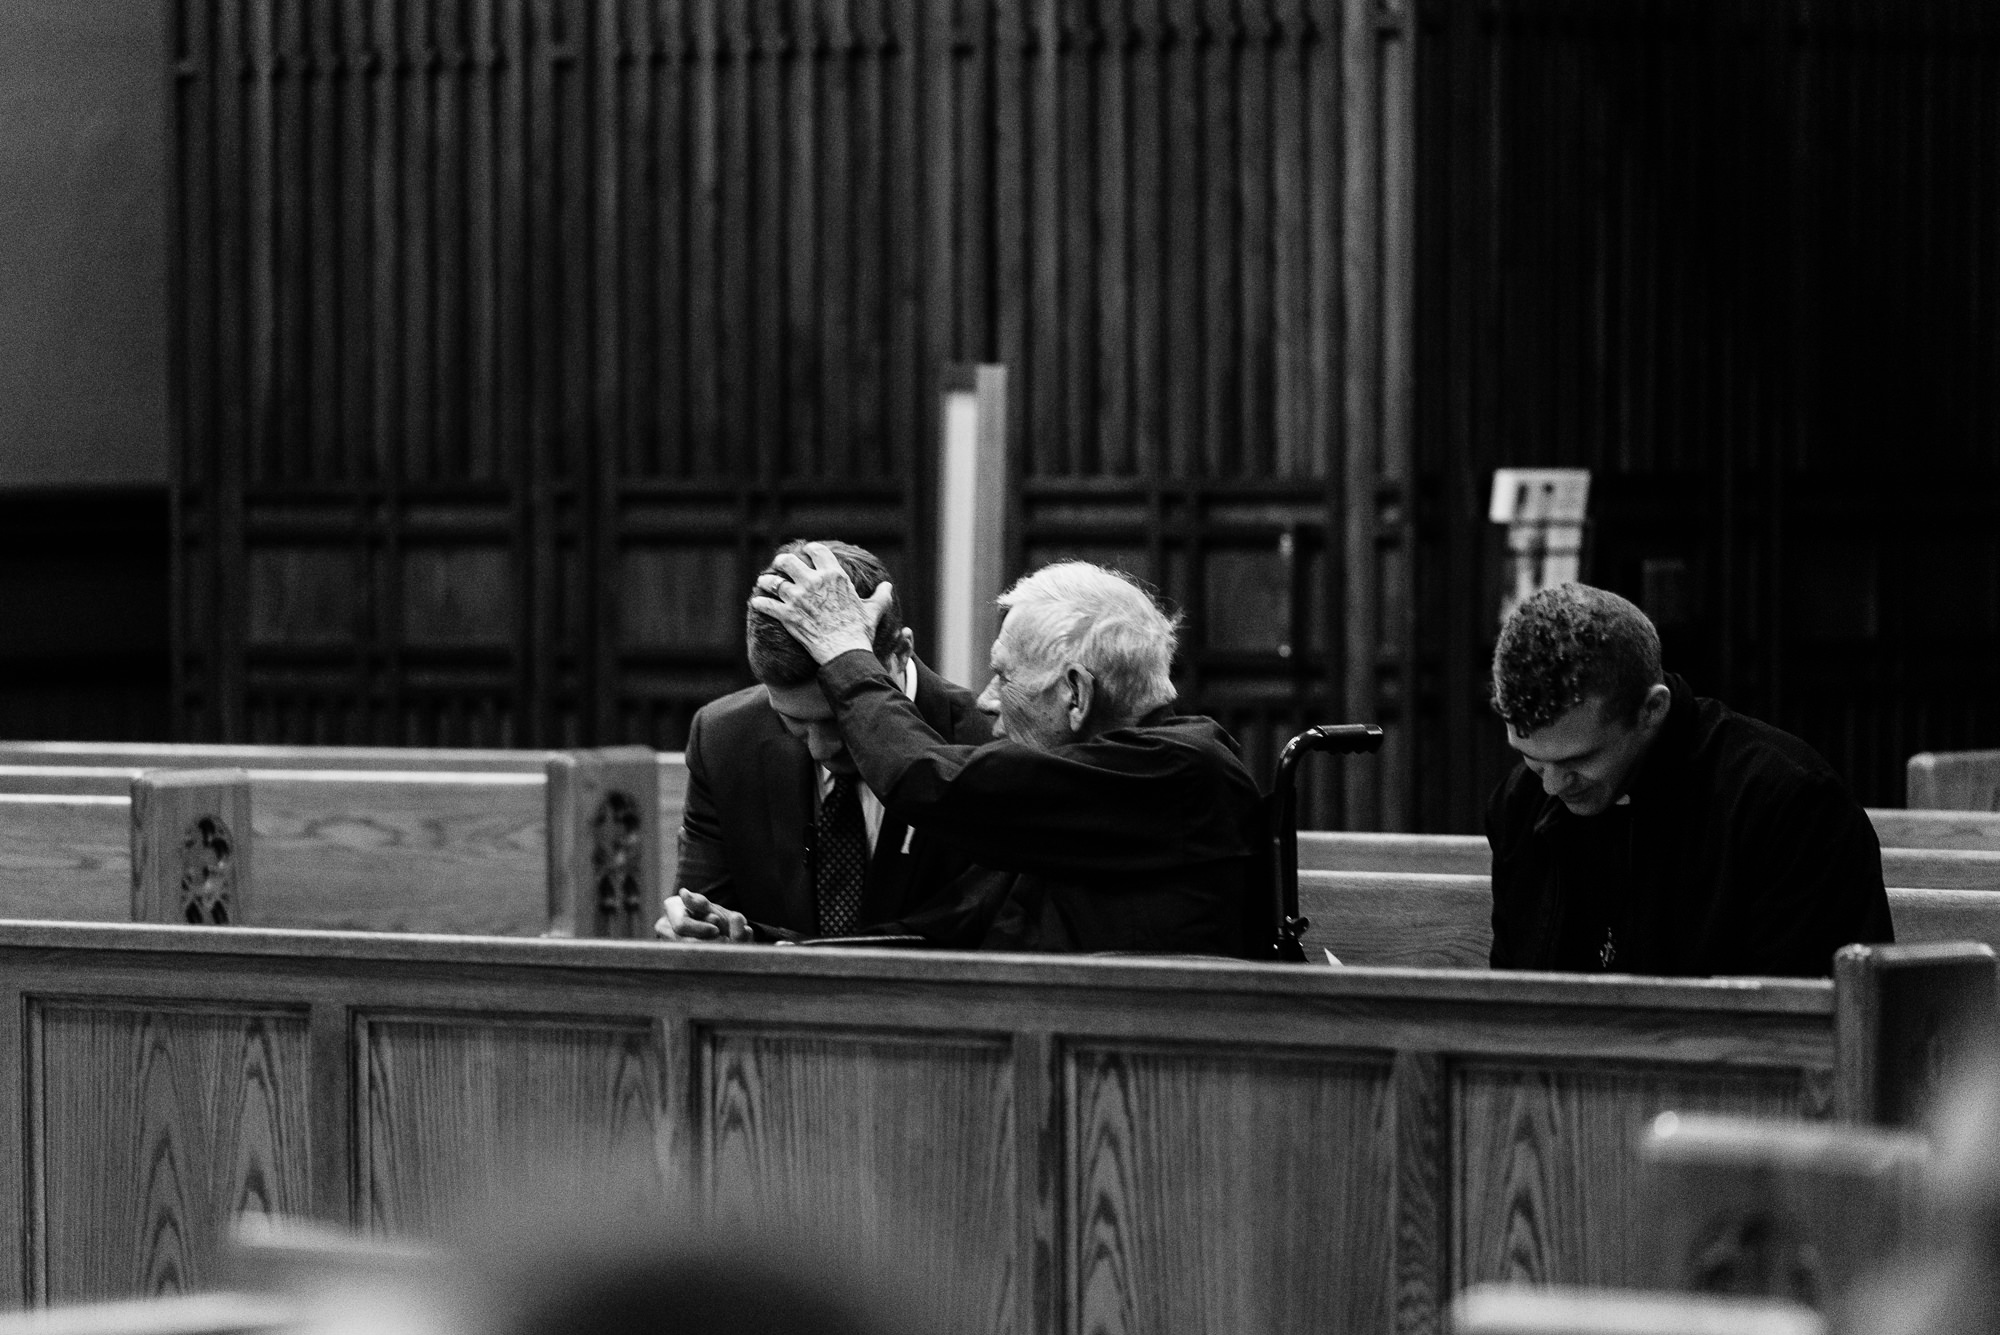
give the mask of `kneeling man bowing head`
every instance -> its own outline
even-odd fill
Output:
[[[1520,763],[1493,795],[1486,819],[1493,856],[1493,967],[1679,975],[1824,975],[1841,945],[1893,940],[1876,836],[1866,816],[1828,764],[1806,742],[1694,693],[1683,679],[1662,670],[1659,637],[1645,613],[1624,598],[1586,585],[1566,583],[1523,600],[1502,628],[1493,659],[1493,702]]]
[[[858,777],[816,676],[817,666],[781,624],[762,612],[746,608],[747,657],[758,684],[709,703],[694,715],[686,748],[689,784],[680,836],[678,892],[668,898],[655,930],[663,937],[684,941],[773,941],[850,935],[910,914],[945,892],[967,864],[956,850],[886,814],[882,802]],[[868,646],[870,655],[929,725],[959,741],[989,740],[992,728],[969,692],[940,678],[919,660],[883,564],[864,548],[832,541],[821,545],[857,587],[883,594]],[[804,543],[792,543],[780,552],[803,551]]]
[[[998,601],[1007,614],[991,652],[992,676],[978,704],[995,718],[995,741],[976,747],[943,737],[923,719],[870,651],[872,632],[890,597],[880,585],[865,602],[827,549],[810,544],[803,553],[778,557],[751,604],[786,625],[819,666],[818,677],[849,755],[891,813],[954,844],[977,864],[1000,871],[958,921],[911,926],[938,942],[996,949],[1241,953],[1243,908],[1261,827],[1258,789],[1225,732],[1210,719],[1172,714],[1175,624],[1133,580],[1117,572],[1077,561],[1049,566],[1020,580]]]

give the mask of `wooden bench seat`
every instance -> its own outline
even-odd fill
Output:
[[[1318,959],[1320,950],[1330,950],[1343,964],[1390,967],[1487,968],[1491,947],[1491,893],[1489,877],[1365,872],[1300,872],[1300,909],[1310,924],[1302,940],[1310,958]],[[2000,895],[1985,891],[1892,888],[1887,892],[1898,942],[1978,941],[2000,948]]]
[[[1893,887],[2000,890],[2000,815],[1989,824],[1962,816],[1942,820],[1892,823],[1879,825],[1885,882]],[[1298,840],[1300,870],[1477,875],[1490,875],[1490,851],[1484,836],[1391,834],[1359,832],[1300,831]],[[1898,846],[1883,832],[1884,826],[1899,835],[1961,841],[1962,846]]]
[[[1842,1054],[1886,1043],[1905,1009],[1844,1006],[1826,980],[1674,981],[1249,965],[1229,961],[981,956],[92,925],[0,923],[0,1108],[32,1119],[0,1134],[0,1190],[33,1210],[0,1214],[0,1303],[144,1293],[148,1275],[210,1283],[221,1229],[244,1204],[393,1237],[421,1237],[543,1178],[518,1175],[560,1153],[568,1188],[593,1200],[608,1186],[745,1220],[779,1215],[877,1221],[932,1278],[955,1328],[1316,1331],[1436,1328],[1448,1294],[1479,1281],[1628,1284],[1641,1278],[1635,1137],[1663,1110],[1816,1119],[1840,1111]]]

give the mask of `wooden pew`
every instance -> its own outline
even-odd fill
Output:
[[[2000,814],[1988,820],[1970,813],[1955,816],[1938,813],[1870,812],[1881,840],[1885,882],[1897,887],[2000,890]],[[1491,853],[1483,836],[1301,831],[1298,837],[1300,870],[1441,874],[1489,876]]]
[[[559,751],[450,748],[329,747],[159,743],[0,742],[0,794],[126,796],[131,779],[144,770],[239,768],[281,775],[370,772],[544,775]],[[265,804],[271,834],[310,842],[319,830],[341,831],[345,823],[327,821],[326,806],[348,799],[331,788],[286,792],[274,787]],[[662,883],[672,887],[687,779],[683,754],[658,752],[657,810],[662,839]],[[413,841],[424,847],[425,831],[411,831],[390,806],[386,818],[364,806],[351,815],[360,827],[383,825],[382,831],[351,830],[352,837]],[[455,826],[479,819],[475,810],[442,815],[438,832],[449,841]],[[503,815],[492,809],[484,841],[492,840]],[[38,847],[32,827],[17,835],[17,846]]]
[[[0,1302],[86,1300],[145,1293],[150,1276],[209,1283],[219,1228],[243,1206],[396,1236],[423,1236],[487,1206],[528,1164],[566,1163],[571,1189],[595,1200],[611,1183],[723,1219],[838,1218],[888,1230],[932,1277],[964,1329],[1433,1330],[1448,1294],[1477,1281],[1628,1284],[1642,1277],[1634,1138],[1662,1110],[1826,1118],[1846,1021],[1829,981],[1675,981],[1247,965],[1228,961],[978,956],[64,924],[0,923],[0,1106],[28,1119],[0,1138],[0,1196],[30,1202],[28,1215],[0,1214]]]
[[[1343,964],[1391,967],[1486,968],[1491,946],[1491,890],[1487,877],[1301,871],[1300,908],[1311,924],[1302,938],[1310,959],[1329,949]],[[1899,942],[1981,941],[2000,949],[2000,896],[1988,891],[1892,889],[1888,892],[1893,923]]]
[[[2000,812],[1962,812],[1934,810],[1870,809],[1868,813],[1882,848],[1962,849],[1968,851],[2000,852]]]
[[[540,773],[507,766],[474,771],[297,768],[248,770],[250,818],[225,821],[240,852],[256,847],[257,907],[251,918],[266,925],[489,934],[536,934],[555,924],[575,934],[649,935],[673,845],[657,822],[647,829],[639,816],[661,809],[655,753],[630,748],[603,752],[547,753]],[[61,791],[0,793],[0,912],[19,917],[180,920],[157,884],[133,898],[147,878],[130,851],[155,836],[168,859],[197,814],[175,808],[163,830],[148,832],[129,795],[151,783],[174,785],[177,776],[218,772],[180,769],[133,770],[75,765],[49,768],[15,767],[0,776],[0,785]],[[600,809],[627,789],[642,796],[622,822],[606,822]],[[679,793],[671,795],[677,829]]]
[[[1912,756],[1906,766],[1906,807],[1915,808],[2000,812],[2000,750],[1922,753]]]
[[[1790,1302],[1669,1293],[1640,1293],[1574,1288],[1534,1288],[1512,1285],[1485,1285],[1468,1290],[1453,1301],[1449,1330],[1456,1335],[1826,1335],[1826,1320],[1809,1308]]]

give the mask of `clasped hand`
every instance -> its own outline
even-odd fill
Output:
[[[665,898],[663,915],[655,922],[656,936],[676,941],[749,943],[754,939],[745,915],[714,903],[699,893],[686,889]]]

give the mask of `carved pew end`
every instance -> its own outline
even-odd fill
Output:
[[[1826,1335],[1826,1322],[1812,1310],[1789,1302],[1694,1295],[1492,1285],[1480,1285],[1464,1291],[1452,1304],[1450,1329],[1457,1335]]]
[[[131,782],[131,838],[132,920],[136,922],[205,925],[240,925],[253,921],[252,834],[250,780],[245,770],[148,770]]]
[[[642,745],[567,752],[551,757],[546,767],[550,934],[583,937],[646,938],[661,907],[662,843],[659,825],[659,767],[655,751]]]

